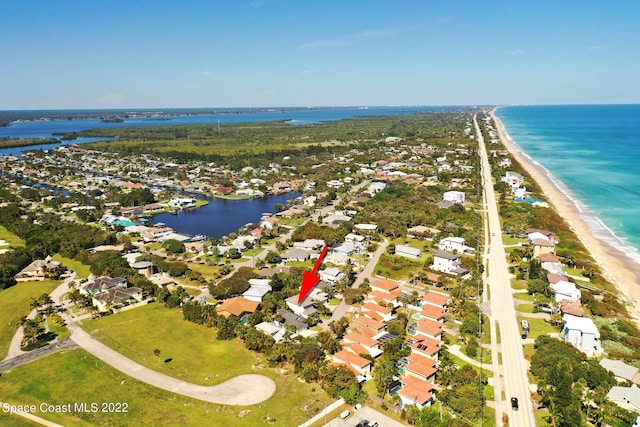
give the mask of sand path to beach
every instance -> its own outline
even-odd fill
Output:
[[[580,215],[578,208],[567,196],[554,185],[549,172],[541,166],[532,162],[529,157],[523,155],[523,150],[507,137],[504,126],[494,113],[493,109],[490,114],[494,120],[499,137],[505,147],[539,185],[550,203],[567,222],[594,258],[601,268],[604,276],[619,289],[622,299],[628,303],[627,307],[630,315],[635,319],[636,323],[640,325],[640,265],[635,262],[621,251],[596,238]]]

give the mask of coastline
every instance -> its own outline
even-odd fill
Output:
[[[598,238],[582,216],[582,208],[566,194],[565,190],[559,187],[559,181],[545,168],[529,156],[509,137],[503,124],[495,114],[496,108],[491,110],[490,115],[493,119],[500,139],[504,146],[541,188],[551,205],[568,224],[593,257],[601,269],[603,276],[618,288],[622,301],[626,303],[627,310],[637,323],[640,324],[640,270],[640,266],[623,251]]]

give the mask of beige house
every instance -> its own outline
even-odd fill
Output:
[[[48,272],[53,270],[60,266],[61,263],[53,260],[51,256],[47,256],[44,260],[35,260],[21,271],[14,277],[17,282],[36,281],[44,281],[48,276]]]

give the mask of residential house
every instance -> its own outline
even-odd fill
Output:
[[[427,292],[422,299],[422,306],[430,305],[445,309],[446,310],[449,301],[448,296],[432,292]]]
[[[554,298],[556,302],[560,302],[560,301],[565,299],[573,301],[580,302],[581,292],[577,289],[575,284],[571,282],[565,281],[560,281],[551,285],[554,292]]]
[[[378,341],[372,337],[355,332],[344,335],[344,336],[341,342],[343,348],[351,351],[355,354],[362,355],[366,354],[376,358],[382,353]]]
[[[294,248],[302,249],[307,251],[311,251],[323,248],[326,244],[324,240],[314,239],[307,239],[303,242],[294,242],[293,245]]]
[[[560,300],[560,310],[562,314],[569,314],[578,317],[583,317],[585,313],[584,309],[581,306],[580,302],[570,300],[566,299]]]
[[[298,302],[299,295],[295,295],[288,298],[285,301],[290,309],[293,313],[306,319],[311,314],[317,312],[316,305],[320,303],[325,304],[328,299],[328,295],[317,288],[313,288],[305,298],[299,303]]]
[[[437,361],[440,348],[440,341],[420,334],[409,340],[412,353],[427,357]]]
[[[589,357],[593,355],[598,349],[600,334],[596,326],[590,318],[578,317],[567,314],[563,314],[564,325],[562,331],[562,336],[563,340],[573,345],[574,347],[583,352]]]
[[[433,269],[445,273],[455,275],[466,275],[469,271],[461,267],[461,256],[458,254],[453,254],[443,251],[439,251],[434,254],[434,260]]]
[[[250,287],[241,295],[249,301],[262,302],[263,297],[268,293],[272,291],[272,287],[270,284],[271,279],[249,279],[249,283]]]
[[[399,289],[399,285],[395,282],[390,281],[386,280],[380,280],[378,281],[374,281],[370,283],[370,288],[371,286],[372,291],[378,291],[386,294],[390,294],[395,292]]]
[[[437,361],[414,353],[405,358],[408,363],[404,365],[404,372],[406,376],[413,376],[424,381],[432,383],[435,379],[435,375],[437,371],[436,365]]]
[[[284,337],[286,332],[286,328],[285,328],[273,320],[272,322],[262,322],[255,325],[256,329],[273,338],[276,343],[282,341]]]
[[[402,387],[397,391],[397,395],[400,396],[402,407],[409,405],[413,405],[420,409],[426,406],[430,406],[434,401],[434,395],[432,392],[434,386],[430,383],[413,376],[407,376],[400,380]]]
[[[387,321],[391,320],[395,317],[393,314],[393,310],[385,305],[381,305],[370,301],[363,304],[360,308],[360,312],[366,315],[368,313],[376,313],[382,320],[380,321]]]
[[[463,253],[467,250],[467,246],[465,244],[465,239],[460,237],[447,237],[440,240],[438,244],[438,248],[445,251],[456,253]]]
[[[637,385],[640,385],[640,373],[638,368],[634,366],[629,365],[621,361],[604,358],[598,363],[603,367],[614,374],[615,378],[619,382],[629,381]]]
[[[116,309],[142,300],[142,290],[137,287],[128,287],[126,279],[120,277],[114,278],[107,276],[103,276],[89,281],[80,289],[81,294],[91,295],[94,305],[102,312],[108,311],[112,307]]]
[[[297,335],[299,333],[307,330],[308,326],[304,318],[289,311],[284,309],[280,309],[275,312],[282,317],[282,322],[283,326],[290,325],[295,332],[293,336]]]
[[[281,254],[280,257],[285,261],[305,261],[309,259],[310,254],[306,250],[298,248],[291,248]]]
[[[546,239],[537,239],[529,242],[533,249],[533,254],[534,258],[539,258],[543,254],[555,253],[555,245],[553,242]]]
[[[397,245],[395,249],[395,254],[411,258],[417,259],[420,257],[421,253],[420,249],[413,248],[409,246],[403,245]]]
[[[239,295],[238,297],[230,298],[224,301],[216,307],[216,313],[226,318],[233,316],[242,319],[255,312],[260,304],[259,302],[249,300]]]
[[[460,191],[448,191],[443,194],[443,201],[446,202],[450,202],[454,203],[463,204],[465,203],[465,193]]]
[[[48,256],[43,260],[35,260],[19,272],[14,278],[17,282],[34,281],[44,281],[48,276],[49,272],[59,267],[61,263],[53,260],[52,256]]]
[[[334,284],[340,280],[344,277],[344,273],[337,268],[331,267],[323,270],[319,272],[320,278],[321,280],[329,283]]]
[[[442,323],[444,322],[445,309],[441,307],[438,307],[434,305],[424,304],[420,314],[421,318],[425,318],[433,320]]]
[[[332,360],[333,364],[338,365],[345,365],[357,375],[360,375],[366,377],[370,375],[371,371],[371,361],[353,353],[345,350],[341,350],[340,352],[336,353],[332,356]]]
[[[411,323],[407,332],[412,335],[416,335],[421,334],[425,336],[439,341],[442,337],[442,333],[443,329],[442,323],[434,320],[425,318],[421,318],[419,321]]]
[[[613,386],[607,394],[607,399],[615,403],[619,406],[625,409],[636,412],[640,412],[640,388],[632,386],[632,387]]]

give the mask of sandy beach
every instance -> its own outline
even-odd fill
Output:
[[[616,286],[620,292],[622,300],[626,302],[629,313],[635,320],[640,325],[640,270],[640,265],[635,262],[621,251],[596,238],[580,215],[578,208],[553,182],[548,171],[541,166],[532,162],[528,157],[523,155],[522,149],[518,146],[508,137],[503,124],[494,114],[494,109],[490,113],[495,122],[499,137],[505,147],[539,185],[546,196],[548,201],[567,222],[597,262],[602,270],[604,276]]]

